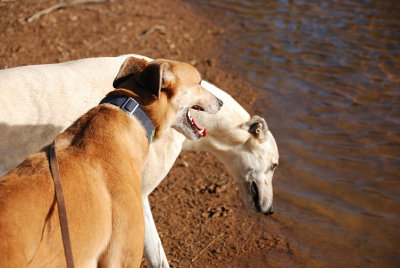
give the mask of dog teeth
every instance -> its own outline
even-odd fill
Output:
[[[193,123],[193,119],[190,113],[190,111],[187,112],[189,113],[187,113],[189,118],[192,123]]]

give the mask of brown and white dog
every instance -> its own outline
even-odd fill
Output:
[[[73,254],[76,267],[139,267],[142,259],[144,235],[144,223],[142,207],[141,179],[149,148],[149,142],[146,131],[137,118],[114,105],[106,103],[94,108],[82,116],[57,137],[56,149],[65,199]],[[30,156],[22,163],[0,179],[0,259],[2,267],[64,267],[65,261],[53,182],[49,168],[47,148],[40,152]],[[134,98],[150,119],[156,131],[155,140],[161,135],[163,131],[171,127],[193,140],[202,137],[202,130],[194,124],[188,110],[193,108],[215,114],[222,105],[222,101],[200,86],[201,78],[197,70],[191,65],[174,61],[156,60],[150,63],[136,58],[128,58],[122,66],[114,82],[117,89],[111,92],[108,96],[121,95]]]

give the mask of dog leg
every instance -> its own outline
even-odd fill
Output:
[[[142,260],[143,250],[143,244],[144,224],[142,208],[142,203],[140,191],[140,185],[136,185],[135,190],[123,192],[121,189],[127,189],[132,188],[129,184],[119,181],[117,185],[111,190],[118,194],[118,198],[113,198],[112,211],[112,226],[113,230],[107,247],[99,258],[97,267],[102,268],[108,268],[121,267],[128,268],[139,267]]]
[[[144,212],[145,228],[144,251],[145,256],[148,263],[151,267],[157,267],[168,268],[169,266],[167,258],[162,246],[155,224],[151,211],[149,201],[147,196],[143,196],[142,199]]]

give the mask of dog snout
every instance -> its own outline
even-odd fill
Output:
[[[268,216],[273,214],[274,212],[273,206],[272,206],[263,214],[267,216]]]
[[[223,105],[223,101],[218,98],[217,98],[219,106],[222,107]]]

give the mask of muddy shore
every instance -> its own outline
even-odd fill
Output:
[[[132,1],[107,1],[100,3],[75,5],[55,10],[31,20],[31,16],[60,2],[52,0],[36,1],[10,1],[0,1],[0,69],[26,65],[62,62],[82,58],[104,56],[115,56],[131,53],[141,54],[154,58],[166,58],[188,62],[196,66],[202,74],[204,79],[227,91],[253,115],[252,108],[259,93],[228,64],[221,43],[228,38],[226,28],[197,12],[197,8],[181,0],[165,1],[161,0],[149,1],[140,0]],[[284,267],[293,265],[293,253],[288,242],[271,232],[263,217],[250,211],[243,203],[233,179],[220,162],[210,154],[185,152],[181,154],[168,176],[150,197],[154,217],[171,267]],[[272,218],[266,222],[277,225]],[[202,250],[210,243],[212,243],[203,253]],[[69,3],[74,1],[63,1]]]

